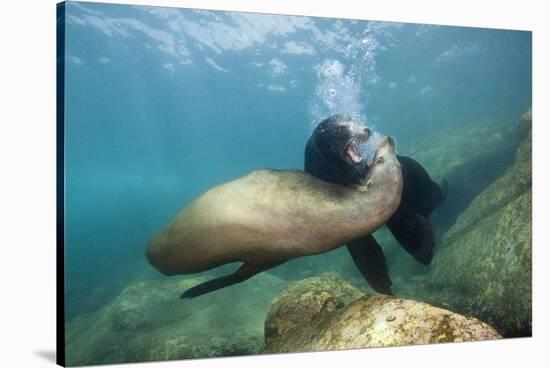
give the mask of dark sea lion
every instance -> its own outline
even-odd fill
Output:
[[[369,170],[369,158],[362,156],[361,144],[367,139],[373,139],[368,128],[352,120],[348,115],[333,115],[319,123],[308,140],[305,151],[305,171],[325,181],[348,186],[354,186]],[[425,169],[416,161],[408,157],[398,155],[397,158],[401,165],[403,177],[403,191],[401,204],[386,224],[399,243],[418,261],[424,264],[430,264],[433,256],[434,243],[432,228],[428,217],[442,202],[445,196],[445,187],[441,187],[431,179]],[[390,277],[382,249],[372,235],[349,241],[347,247],[356,265],[369,284],[378,292],[392,294]]]
[[[394,143],[391,138],[385,138],[377,149],[374,163],[366,175],[350,187],[329,183],[298,170],[257,170],[246,176],[213,188],[185,207],[168,226],[152,239],[146,250],[146,256],[151,264],[165,275],[188,274],[203,271],[231,262],[244,262],[243,266],[233,274],[212,280],[187,290],[181,297],[195,297],[245,280],[260,272],[295,258],[329,251],[353,239],[363,237],[373,232],[385,223],[397,208],[401,200],[402,178],[400,165],[396,158]]]

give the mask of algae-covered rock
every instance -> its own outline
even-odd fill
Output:
[[[293,283],[279,295],[274,299],[268,313],[265,324],[265,334],[266,342],[280,337],[296,327],[307,324],[316,318],[320,314],[338,309],[358,298],[364,295],[361,291],[342,279],[342,278],[333,273],[325,273],[319,276],[304,279]]]
[[[522,140],[517,150],[515,163],[505,174],[489,186],[485,191],[475,198],[467,209],[460,215],[455,224],[445,235],[438,253],[434,257],[431,278],[432,297],[435,302],[448,303],[455,311],[475,316],[491,324],[505,336],[531,336],[532,248],[532,191],[531,178],[532,174],[530,113],[525,113],[520,124]]]
[[[317,351],[403,345],[459,341],[472,341],[497,339],[501,336],[490,326],[474,318],[465,317],[443,309],[433,307],[424,303],[377,294],[363,294],[341,279],[331,276],[322,276],[303,280],[292,284],[275,299],[269,311],[265,324],[265,332],[266,344],[264,352],[288,352]],[[360,296],[354,301],[349,301],[356,296]]]
[[[66,325],[66,356],[68,365],[83,365],[209,357],[254,354],[260,352],[263,346],[263,326],[267,310],[273,298],[285,287],[287,283],[264,272],[243,283],[190,300],[181,300],[179,297],[183,291],[195,284],[205,281],[205,277],[143,281],[127,287],[119,296],[96,312],[78,317]]]
[[[527,137],[527,135],[531,133],[532,127],[532,108],[529,108],[522,116],[520,119],[519,126],[519,139],[522,140]]]

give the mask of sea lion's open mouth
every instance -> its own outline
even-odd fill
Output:
[[[363,144],[361,143],[356,146],[357,151],[359,152],[362,158],[362,162],[365,162],[368,167],[371,167],[375,159],[377,152],[384,146],[388,144],[392,147],[394,147],[393,139],[384,136],[377,132],[373,132],[369,137],[367,141]]]
[[[363,159],[363,158],[358,149],[359,139],[355,138],[352,138],[345,147],[342,154],[344,158],[344,160],[350,164],[350,165],[354,165],[360,163]]]

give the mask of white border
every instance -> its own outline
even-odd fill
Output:
[[[3,4],[0,33],[2,42],[1,73],[2,102],[0,110],[0,140],[1,176],[0,205],[2,209],[0,267],[2,287],[0,322],[2,349],[0,360],[5,367],[40,367],[54,364],[47,357],[55,348],[55,217],[55,0],[16,1]],[[431,346],[373,349],[360,351],[299,354],[170,362],[147,365],[153,367],[223,367],[340,366],[374,366],[441,367],[497,366],[501,367],[540,366],[546,361],[550,332],[548,313],[548,258],[549,236],[545,210],[550,206],[547,156],[549,157],[548,71],[550,67],[547,12],[544,1],[469,1],[388,0],[368,1],[339,0],[331,2],[286,0],[232,0],[141,1],[131,0],[122,3],[321,16],[533,30],[534,54],[534,249],[535,292],[534,339],[512,339],[496,342],[451,344]]]

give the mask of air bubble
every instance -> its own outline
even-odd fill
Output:
[[[315,88],[314,96],[309,101],[309,110],[313,118],[312,123],[312,130],[320,121],[333,114],[344,114],[363,124],[367,124],[367,118],[364,112],[364,105],[368,96],[361,88],[366,81],[370,81],[374,78],[375,62],[374,58],[378,44],[373,34],[367,29],[361,35],[345,46],[342,60],[326,59],[314,67],[318,79]]]

